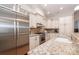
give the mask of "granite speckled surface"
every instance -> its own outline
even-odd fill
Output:
[[[42,44],[34,49],[33,49],[27,53],[30,55],[79,55],[79,45],[77,44],[71,43],[67,43],[55,41],[52,39],[50,39],[50,40]]]

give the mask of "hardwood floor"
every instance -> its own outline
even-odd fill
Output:
[[[29,49],[29,45],[23,45],[23,46],[16,48],[11,49],[6,51],[0,52],[0,55],[27,55],[27,53]]]
[[[27,45],[22,47],[21,47],[17,49],[17,55],[22,55],[27,54],[28,50],[29,50],[29,46]]]

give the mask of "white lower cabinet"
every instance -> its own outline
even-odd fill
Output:
[[[47,41],[51,39],[53,40],[57,37],[58,37],[59,34],[57,33],[46,33],[45,38],[46,42]]]
[[[36,36],[30,36],[29,41],[29,48],[30,50],[35,48],[36,47],[40,45],[40,36],[38,35],[34,35]]]

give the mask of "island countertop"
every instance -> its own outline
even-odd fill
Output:
[[[79,45],[78,44],[70,43],[59,42],[55,41],[52,39],[51,39],[46,42],[42,44],[34,49],[31,50],[27,53],[30,55],[78,55],[79,53]]]

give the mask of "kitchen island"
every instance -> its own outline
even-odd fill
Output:
[[[27,53],[30,55],[78,55],[79,53],[79,45],[74,43],[71,41],[68,40],[70,39],[60,38],[55,38],[55,40],[51,39],[44,43],[40,45],[34,49],[31,50]],[[60,39],[62,40],[59,40]],[[63,39],[64,39],[64,40],[63,41]]]
[[[79,44],[79,33],[74,33],[73,35],[72,33],[72,38],[73,42],[76,42],[74,43]]]

